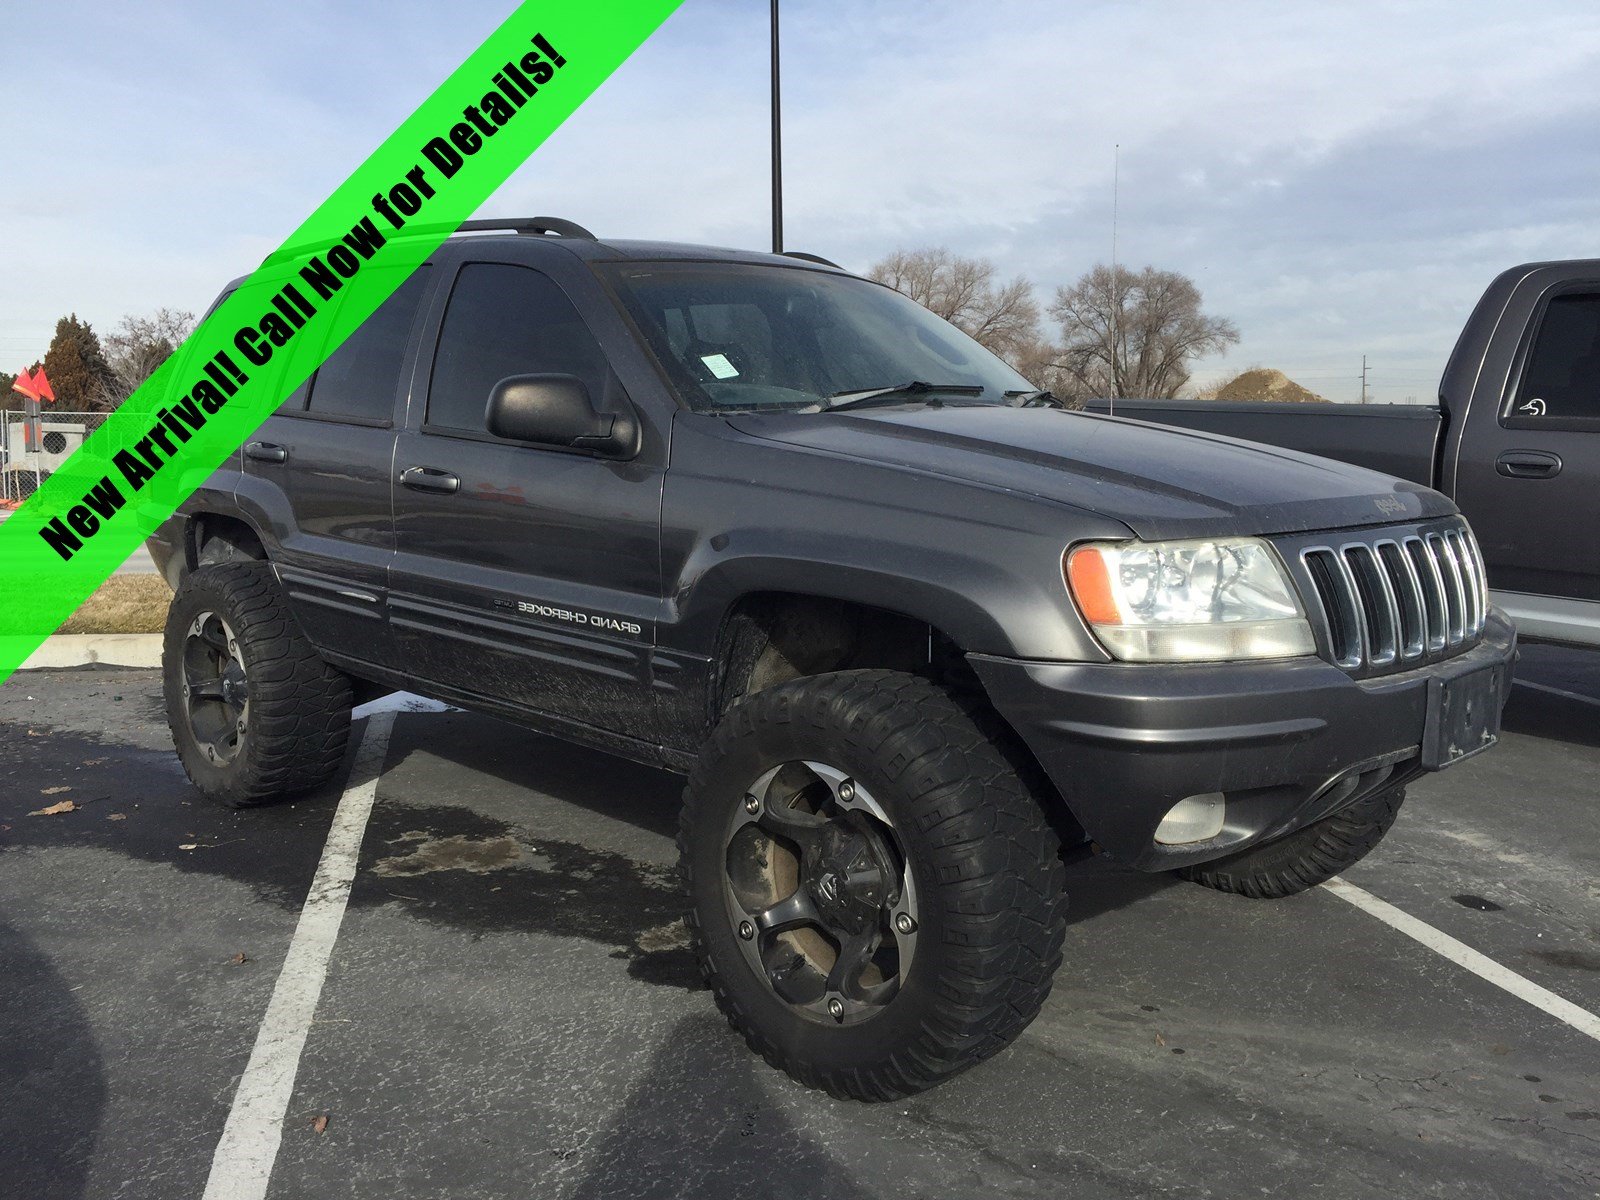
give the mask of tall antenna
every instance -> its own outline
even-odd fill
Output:
[[[1112,341],[1110,356],[1111,374],[1111,395],[1108,399],[1108,412],[1114,416],[1116,398],[1120,389],[1117,359],[1120,349],[1120,305],[1118,263],[1118,217],[1120,170],[1120,143],[1114,146],[1113,202],[1111,257]]]
[[[1361,382],[1361,395],[1360,404],[1365,405],[1368,401],[1368,367],[1367,356],[1363,355],[1362,359]]]
[[[783,252],[780,65],[779,34],[779,0],[770,0],[771,71],[771,168],[772,250],[775,255]]]

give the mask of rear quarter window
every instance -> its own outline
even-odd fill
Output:
[[[1600,430],[1600,290],[1571,292],[1551,297],[1538,319],[1514,393],[1502,416],[1502,424],[1512,428],[1584,429]]]
[[[310,415],[368,424],[388,424],[393,422],[401,373],[410,343],[411,333],[429,279],[426,265],[408,277],[319,368],[286,399],[278,411],[289,416],[303,409]]]

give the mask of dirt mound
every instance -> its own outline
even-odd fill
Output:
[[[1252,401],[1330,403],[1327,399],[1308,390],[1290,379],[1281,371],[1265,368],[1253,368],[1218,386],[1211,398],[1222,401]]]

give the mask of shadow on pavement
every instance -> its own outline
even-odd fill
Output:
[[[1512,733],[1600,748],[1600,703],[1583,698],[1564,696],[1517,686],[1503,714],[1503,729]]]
[[[757,1073],[774,1079],[765,1063],[747,1052],[718,1017],[709,1013],[680,1019],[654,1053],[644,1077],[590,1152],[587,1174],[570,1195],[571,1200],[665,1200],[678,1197],[762,1197],[769,1200],[827,1197],[831,1200],[866,1200],[870,1195],[831,1156],[815,1134],[797,1126],[769,1100]]]
[[[15,928],[0,922],[0,1088],[0,1193],[30,1200],[72,1200],[82,1197],[107,1098],[103,1061],[88,1016],[47,956]]]
[[[233,811],[205,800],[189,784],[170,751],[149,750],[58,730],[31,730],[29,726],[0,722],[0,825],[0,845],[92,848],[169,866],[181,872],[220,876],[250,884],[262,898],[293,910],[303,904],[343,782],[293,803]],[[70,799],[75,809],[56,815],[31,815],[43,806]]]
[[[1516,682],[1502,722],[1507,731],[1534,737],[1600,747],[1600,651],[1534,643],[1521,646],[1515,673]]]
[[[668,772],[539,734],[486,715],[451,712],[426,716],[422,735],[406,740],[401,748],[392,747],[387,771],[392,774],[413,752],[421,751],[473,773],[490,775],[512,788],[536,792],[633,825],[645,832],[670,839],[675,837],[684,779]]]

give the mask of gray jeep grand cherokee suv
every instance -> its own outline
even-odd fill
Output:
[[[689,776],[679,842],[695,947],[719,1006],[756,1051],[806,1084],[869,1100],[924,1089],[993,1054],[1018,1035],[1044,1002],[1064,944],[1064,860],[1086,850],[1246,896],[1279,897],[1315,885],[1370,851],[1394,819],[1409,781],[1492,745],[1510,680],[1514,630],[1487,602],[1478,547],[1450,500],[1429,488],[1291,452],[1066,410],[970,339],[902,296],[816,259],[596,238],[564,221],[474,222],[434,254],[159,532],[151,549],[177,590],[165,638],[166,700],[178,753],[198,789],[228,805],[254,805],[318,787],[340,767],[354,699],[402,687]]]

